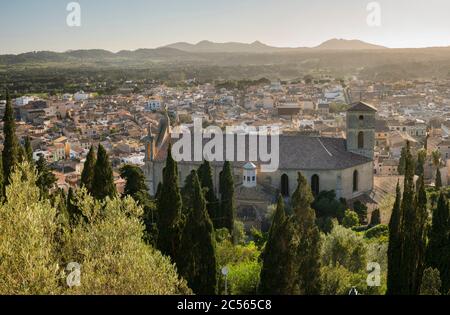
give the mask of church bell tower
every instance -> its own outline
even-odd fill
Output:
[[[372,159],[374,158],[375,134],[375,119],[377,109],[371,105],[363,102],[359,102],[352,105],[351,107],[347,112],[347,127],[346,131],[347,137],[346,141],[347,143],[347,150],[349,151],[366,157]]]

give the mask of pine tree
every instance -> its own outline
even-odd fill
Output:
[[[401,194],[400,185],[401,184],[397,183],[396,193],[396,197],[391,216],[389,224],[389,232],[388,255],[388,264],[387,287],[387,294],[390,295],[398,294],[400,291],[399,274],[401,267],[401,237],[400,233],[402,213],[401,210]]]
[[[30,138],[28,135],[25,139],[25,146],[24,144],[26,158],[29,163],[33,163],[33,151]]]
[[[91,147],[85,161],[83,170],[81,174],[81,187],[85,187],[88,191],[88,192],[92,194],[92,186],[94,175],[94,171],[96,162],[95,151],[93,146],[91,146]]]
[[[447,292],[450,288],[447,278],[449,272],[448,268],[450,267],[446,253],[450,247],[449,238],[449,228],[450,220],[449,207],[445,195],[441,191],[436,208],[433,212],[432,223],[429,233],[429,239],[426,256],[426,263],[428,267],[435,268],[439,270],[443,277],[443,293]]]
[[[18,162],[19,156],[19,146],[17,138],[15,132],[15,122],[14,111],[11,103],[11,99],[8,91],[6,91],[6,106],[3,121],[4,124],[3,129],[4,138],[2,156],[3,165],[3,169],[4,189],[9,184],[10,176]]]
[[[182,202],[179,186],[178,169],[176,161],[172,158],[171,145],[169,145],[167,154],[166,165],[163,171],[163,179],[158,200],[158,229],[159,231],[157,247],[163,254],[169,256],[174,260],[176,259],[180,241],[181,240]]]
[[[49,190],[52,189],[57,180],[55,176],[50,169],[48,165],[46,160],[42,154],[36,164],[36,168],[38,175],[36,182],[36,184],[40,189],[41,193],[45,196],[49,196]]]
[[[214,229],[206,208],[206,202],[200,182],[196,171],[192,171],[189,180],[187,191],[193,193],[185,196],[190,198],[185,205],[183,198],[183,205],[185,209],[186,219],[184,226],[177,259],[177,267],[181,276],[187,280],[189,286],[195,294],[204,295],[212,295],[217,293],[217,266]]]
[[[286,235],[286,229],[287,219],[283,197],[280,195],[278,198],[277,207],[269,233],[268,239],[262,256],[263,262],[260,277],[259,293],[266,295],[277,295],[288,294],[287,289],[292,278],[292,275],[287,274],[288,269],[286,267],[287,263],[285,258],[288,258],[290,235]]]
[[[211,166],[209,162],[205,160],[203,164],[199,167],[198,174],[202,186],[206,191],[205,196],[207,203],[207,209],[210,217],[214,225],[217,218],[218,212],[219,203],[218,199],[215,194],[214,190],[213,177]]]
[[[292,294],[311,295],[316,295],[320,294],[320,256],[321,244],[320,233],[315,221],[316,221],[315,211],[310,207],[314,199],[310,188],[305,177],[300,172],[298,175],[298,186],[292,197],[292,203],[293,215],[291,219],[294,231],[293,237],[293,241],[296,246],[296,254],[295,265],[297,269],[294,285],[291,289]]]
[[[442,188],[442,184],[441,173],[439,168],[438,167],[436,171],[435,188],[438,190]]]
[[[221,196],[220,197],[220,218],[216,221],[220,222],[216,228],[227,228],[231,235],[233,235],[234,228],[235,214],[234,188],[234,183],[231,164],[228,160],[224,164],[222,173],[220,179]]]
[[[117,194],[116,187],[114,181],[113,172],[112,167],[105,149],[102,145],[98,145],[97,157],[94,169],[94,172],[92,184],[92,196],[101,201],[107,197],[114,198]]]

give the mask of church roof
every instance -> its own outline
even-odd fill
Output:
[[[280,135],[279,140],[279,169],[292,170],[337,170],[344,169],[371,162],[372,160],[364,156],[347,151],[345,139],[341,138],[316,137],[300,135]],[[237,148],[237,141],[235,137],[234,146],[234,161],[238,161],[238,151],[242,153],[245,150],[246,162],[233,162],[233,166],[242,167],[249,161],[250,152],[248,146],[245,149]],[[168,142],[167,141],[158,153],[155,161],[164,162],[167,155]],[[271,138],[267,137],[267,143],[268,151],[271,152]],[[258,155],[258,161],[252,161],[256,164],[264,165],[269,163],[262,162]],[[224,135],[223,144],[224,142],[224,152],[223,156],[225,157],[226,135]],[[194,148],[193,135],[191,138],[191,148]],[[204,139],[203,146],[211,140]],[[195,161],[193,151],[191,161]],[[172,139],[172,143],[178,141],[178,139]],[[249,143],[248,135],[245,142]],[[216,164],[212,160],[210,164]]]
[[[351,107],[348,111],[350,112],[355,111],[359,112],[362,111],[367,111],[371,112],[375,111],[376,113],[377,109],[375,107],[367,103],[361,101],[351,105]]]

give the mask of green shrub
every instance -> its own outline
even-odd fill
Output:
[[[345,213],[345,215],[342,221],[342,225],[346,228],[352,228],[358,225],[359,223],[359,218],[357,213],[353,211],[349,210],[348,209]]]
[[[256,294],[261,270],[261,264],[256,261],[247,261],[238,264],[229,266],[229,276],[228,274],[229,292],[233,295],[252,295]]]
[[[389,231],[389,229],[387,225],[378,225],[372,228],[371,228],[365,232],[365,238],[370,239],[377,238],[381,238],[388,237]]]

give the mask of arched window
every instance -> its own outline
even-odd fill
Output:
[[[281,177],[281,192],[282,196],[287,197],[289,196],[289,180],[288,175],[284,174]]]
[[[353,192],[357,192],[359,189],[359,174],[357,170],[355,170],[353,174]]]
[[[363,149],[364,147],[364,131],[363,133],[362,131],[358,133],[358,149]]]
[[[363,121],[364,120],[364,116],[362,115],[360,115],[359,118],[360,121]]]
[[[311,189],[314,196],[317,196],[320,192],[320,180],[318,175],[316,174],[312,176],[311,181]]]

